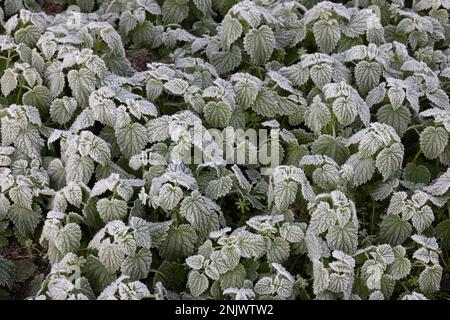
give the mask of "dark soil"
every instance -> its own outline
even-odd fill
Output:
[[[16,275],[16,278],[21,278],[20,281],[15,281],[13,287],[10,291],[11,299],[17,300],[21,300],[25,299],[31,295],[32,283],[36,276],[43,274],[45,275],[49,273],[50,267],[47,261],[36,252],[31,249],[22,247],[17,241],[12,241],[6,246],[1,249],[1,255],[15,263],[20,263],[28,267],[28,271],[32,266],[32,273],[27,273],[24,275]]]
[[[132,66],[135,70],[140,72],[143,71],[147,70],[147,64],[152,62],[155,61],[154,57],[148,50],[144,49],[139,49],[141,50],[126,50],[127,59],[129,60]]]
[[[67,4],[62,4],[52,3],[51,0],[41,0],[41,7],[44,12],[49,15],[54,15],[63,12],[67,9]]]

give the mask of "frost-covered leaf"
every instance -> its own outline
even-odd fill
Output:
[[[117,143],[124,156],[129,158],[143,150],[148,140],[148,136],[146,128],[142,125],[136,122],[134,123],[126,124],[126,125],[115,130],[115,134],[117,141]]]
[[[376,166],[379,171],[382,175],[385,182],[389,177],[390,177],[398,170],[401,168],[402,160],[403,160],[404,150],[403,145],[399,143],[395,143],[389,147],[384,149],[377,155],[376,160]]]
[[[252,59],[254,63],[259,64],[265,63],[270,57],[274,49],[275,43],[275,38],[273,32],[267,25],[263,25],[257,29],[252,29],[245,35],[244,40],[244,45],[245,51],[249,54]]]
[[[241,35],[243,30],[242,26],[238,20],[228,15],[227,15],[222,22],[222,23],[218,30],[218,35],[226,49],[229,49],[232,43],[233,44]]]
[[[105,223],[110,221],[123,219],[127,213],[127,204],[125,201],[116,199],[109,199],[103,198],[98,201],[96,207],[97,205],[97,210],[100,216]]]
[[[424,293],[432,293],[439,290],[442,277],[443,269],[440,265],[435,265],[431,266],[427,266],[422,272],[419,277],[419,285],[421,289]]]
[[[205,292],[208,287],[209,283],[208,278],[203,274],[195,270],[194,270],[189,273],[187,285],[193,296],[196,297],[200,296],[203,292]]]
[[[329,53],[333,51],[341,37],[341,33],[340,28],[338,23],[334,18],[329,20],[320,20],[316,22],[313,26],[313,31],[316,42],[321,51],[326,52],[324,53]]]
[[[207,197],[208,197],[213,200],[217,200],[217,199],[225,196],[231,189],[233,184],[230,176],[225,176],[223,177],[218,178],[220,179],[212,180],[210,181],[205,191]]]
[[[189,225],[184,224],[177,227],[171,226],[168,232],[165,241],[162,242],[160,248],[160,252],[163,257],[168,260],[173,260],[191,255],[194,251],[195,245],[197,241],[197,235],[195,230]]]
[[[424,154],[428,159],[434,159],[438,157],[443,151],[448,142],[449,138],[449,134],[444,128],[440,127],[437,128],[433,127],[427,127],[420,135],[420,147]]]

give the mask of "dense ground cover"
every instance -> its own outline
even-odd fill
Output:
[[[187,299],[448,299],[450,284],[450,107],[449,103],[450,55],[450,0],[391,1],[377,0],[346,1],[126,0],[2,0],[0,8],[0,110],[1,126],[0,173],[0,299]],[[243,157],[230,158],[221,151],[229,149]],[[186,158],[186,154],[203,155],[201,162]],[[246,131],[248,140],[236,134]]]

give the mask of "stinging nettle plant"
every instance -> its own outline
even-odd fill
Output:
[[[448,298],[450,239],[450,1],[328,1],[306,0],[278,1],[116,0],[48,0],[49,7],[36,0],[5,0],[0,2],[0,293],[18,299],[15,283],[21,281],[23,269],[11,251],[23,246],[39,266],[25,276],[31,283],[24,298],[39,300],[91,299],[110,300],[164,299],[274,299],[419,300]],[[260,153],[271,159],[270,163],[247,161]],[[240,152],[242,159],[227,156],[229,150]],[[237,132],[244,133],[240,139],[227,140]],[[260,129],[270,133],[258,141]]]

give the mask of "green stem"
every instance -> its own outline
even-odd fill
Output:
[[[420,156],[421,152],[422,152],[420,148],[419,149],[417,153],[416,153],[412,161],[412,163],[415,163],[419,156]]]
[[[373,201],[372,206],[371,222],[370,228],[373,234],[374,225],[375,215],[375,201]]]
[[[6,68],[7,69],[9,68],[11,51],[12,50],[8,49],[8,53],[7,57]]]

